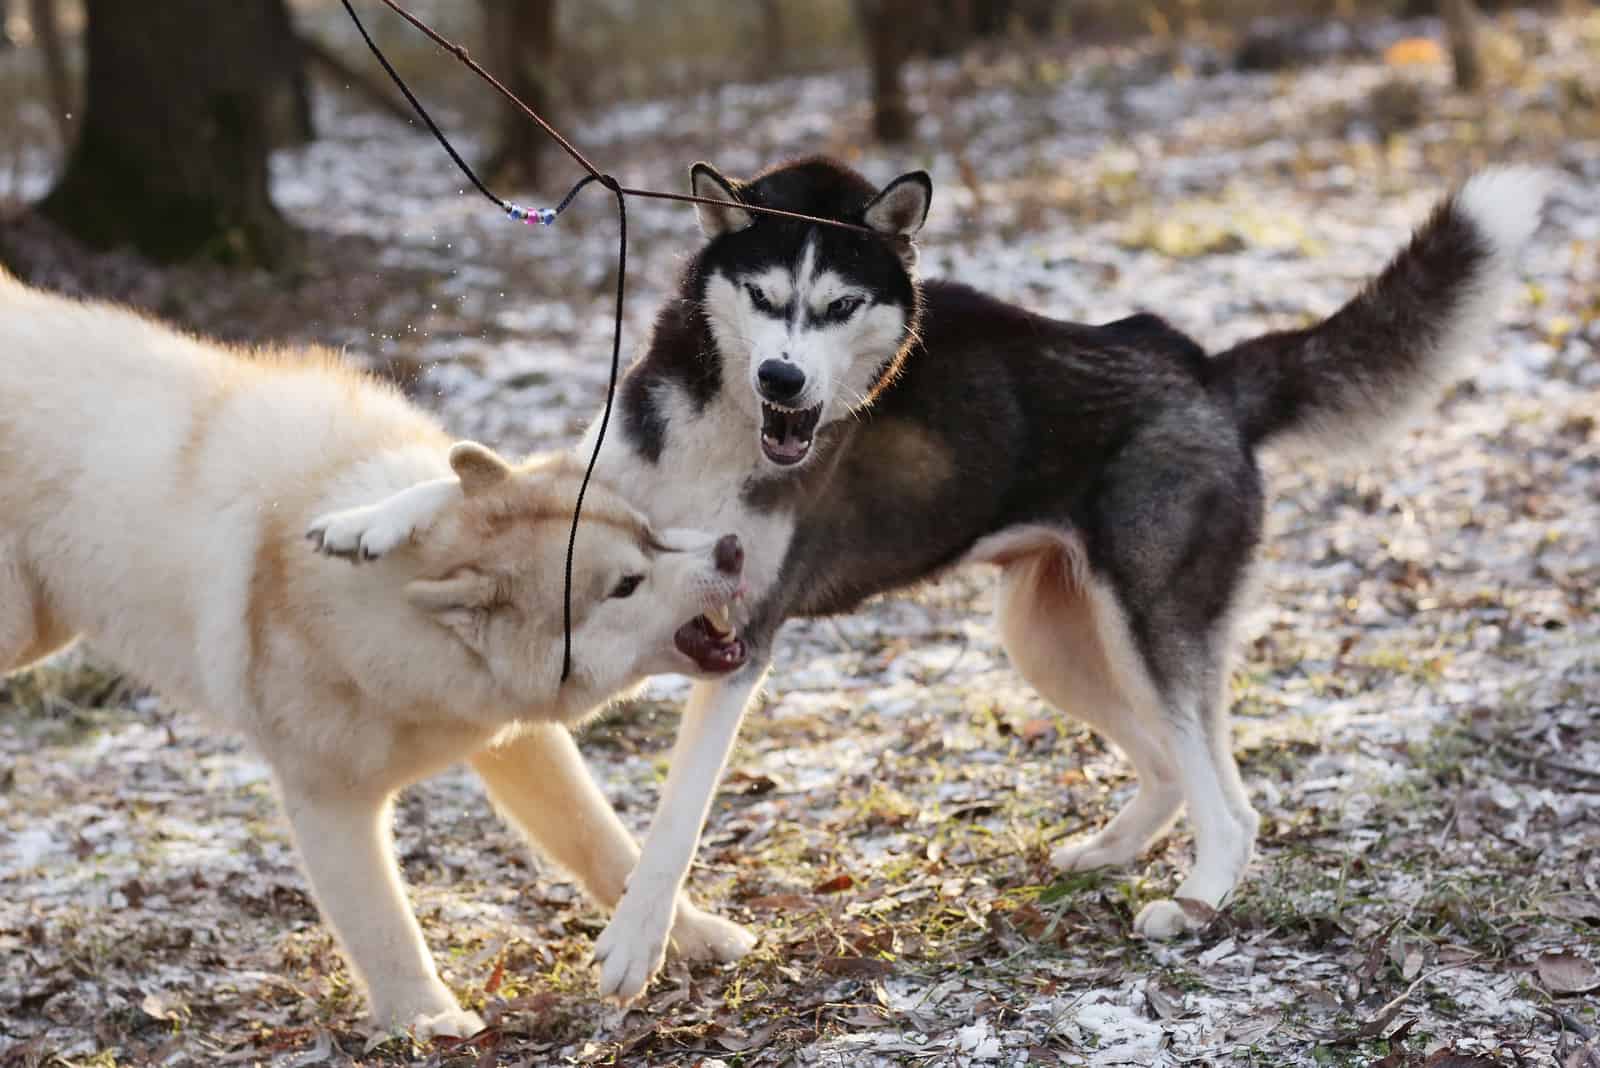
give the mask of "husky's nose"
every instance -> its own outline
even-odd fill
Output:
[[[742,569],[744,558],[744,552],[738,537],[730,533],[720,538],[716,543],[714,549],[714,561],[718,570],[732,577],[738,576]]]
[[[791,363],[775,359],[768,359],[759,366],[757,375],[761,393],[765,398],[774,402],[786,404],[798,397],[805,385],[806,377],[803,371]]]

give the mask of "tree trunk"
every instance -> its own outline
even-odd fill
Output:
[[[883,142],[904,142],[910,138],[913,123],[904,83],[903,66],[910,53],[919,9],[917,0],[857,0],[856,9],[866,40],[872,80],[873,120],[874,135]]]
[[[1471,0],[1442,0],[1441,8],[1453,61],[1456,87],[1464,91],[1475,91],[1481,87],[1483,78],[1483,63],[1479,30],[1479,16]]]
[[[756,73],[757,78],[771,78],[781,74],[788,66],[789,60],[782,0],[762,0],[759,4],[759,43],[754,52],[759,58],[760,67]]]
[[[556,76],[556,0],[482,0],[490,71],[541,116],[554,123]],[[540,179],[540,159],[548,143],[548,136],[517,106],[504,100],[499,104],[496,147],[483,168],[494,178],[516,184],[534,185]]]
[[[87,0],[87,90],[82,126],[61,179],[37,209],[93,248],[129,245],[160,261],[203,255],[242,265],[280,264],[295,246],[294,231],[270,201],[267,155],[281,129],[287,88],[291,100],[298,55],[282,0],[162,0],[158,3]]]
[[[69,74],[55,6],[55,0],[30,0],[28,11],[35,42],[43,57],[52,116],[63,146],[71,145],[75,125],[74,121],[73,88]]]

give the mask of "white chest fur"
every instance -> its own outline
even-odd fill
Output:
[[[660,384],[653,399],[665,425],[664,445],[658,462],[652,463],[630,448],[614,417],[596,471],[649,517],[656,529],[688,527],[716,534],[736,533],[744,546],[746,597],[757,603],[775,583],[794,530],[794,518],[789,510],[757,511],[745,505],[740,492],[762,465],[755,424],[720,395],[699,412],[675,386]],[[592,451],[598,420],[591,425],[579,447],[586,458]]]

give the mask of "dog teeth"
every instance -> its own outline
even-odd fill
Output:
[[[708,609],[704,614],[714,635],[720,639],[727,639],[733,637],[733,626],[728,605],[724,604],[712,609]]]

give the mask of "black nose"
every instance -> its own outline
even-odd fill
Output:
[[[761,392],[767,399],[781,403],[786,403],[795,399],[803,390],[806,380],[805,372],[792,364],[781,360],[770,359],[765,361],[759,366],[757,375]]]
[[[714,551],[714,561],[718,570],[732,576],[736,576],[741,572],[744,560],[744,552],[737,536],[733,534],[726,534],[717,541]]]

